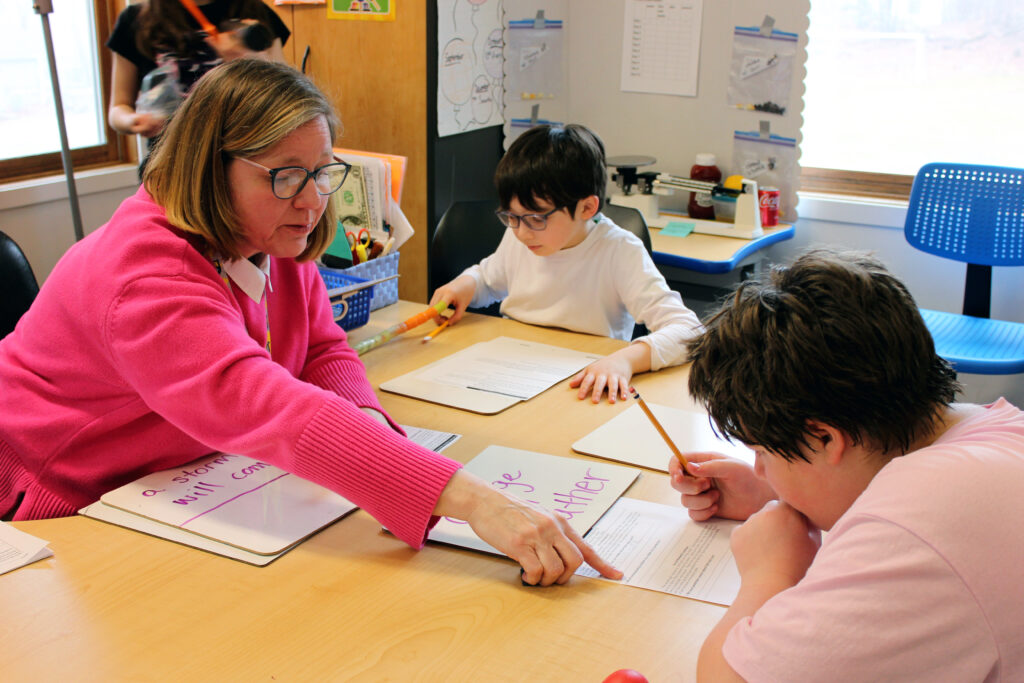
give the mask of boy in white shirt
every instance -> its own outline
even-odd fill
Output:
[[[532,128],[515,140],[496,168],[495,181],[502,209],[496,214],[509,229],[494,253],[435,291],[430,304],[447,299],[455,309],[450,322],[457,323],[467,307],[482,307],[501,300],[500,313],[522,322],[629,340],[636,321],[645,325],[651,333],[583,369],[569,381],[581,400],[589,395],[595,404],[607,390],[609,402],[627,398],[632,375],[677,364],[686,360],[685,343],[703,330],[698,318],[669,287],[640,240],[600,213],[607,179],[604,146],[597,136],[583,125],[570,124],[563,127],[543,125]]]

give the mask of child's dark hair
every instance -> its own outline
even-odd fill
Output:
[[[819,249],[802,254],[790,267],[774,266],[764,282],[754,280],[743,283],[707,324],[705,332],[689,344],[690,367],[689,392],[704,405],[720,430],[745,443],[759,445],[787,460],[806,459],[799,446],[814,450],[808,439],[808,420],[816,420],[845,432],[854,442],[885,452],[904,452],[934,425],[941,408],[951,403],[960,386],[950,365],[935,353],[934,343],[907,288],[878,261],[867,254]]]
[[[544,200],[558,207],[566,207],[574,214],[577,202],[594,194],[603,203],[607,178],[604,145],[590,129],[578,124],[569,124],[564,126],[541,125],[533,127],[515,139],[499,163],[494,176],[501,206],[507,210],[513,197],[528,210],[540,211],[537,200]]]

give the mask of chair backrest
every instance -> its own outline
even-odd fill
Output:
[[[428,258],[428,285],[430,293],[455,278],[466,268],[478,262],[496,250],[506,229],[494,213],[497,207],[493,200],[461,201],[452,203],[441,218],[431,239]]]
[[[12,331],[20,318],[30,306],[39,290],[38,284],[27,258],[14,240],[0,230],[0,339]]]
[[[911,245],[926,252],[963,262],[994,266],[1024,265],[1024,169],[944,163],[931,163],[922,167],[915,177],[910,197],[905,226],[905,237]]]
[[[922,167],[916,175],[910,197],[904,231],[908,243],[920,250],[943,257],[968,263],[963,313],[977,317],[988,317],[991,287],[991,267],[1024,265],[1024,169],[1004,167],[946,163],[931,163]]]
[[[621,227],[634,234],[641,239],[649,254],[653,253],[652,244],[647,224],[642,213],[636,208],[622,206],[610,203],[606,200],[602,205],[601,211],[611,220]]]

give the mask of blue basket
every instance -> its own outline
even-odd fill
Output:
[[[355,265],[345,269],[340,272],[369,280],[376,280],[398,274],[400,252],[395,252]],[[370,311],[398,302],[398,279],[394,278],[375,285],[370,305]],[[337,269],[332,272],[339,272]]]
[[[333,314],[337,323],[347,332],[367,324],[370,312],[370,304],[373,294],[374,285],[348,294],[332,305]],[[345,274],[344,272],[320,267],[319,271],[328,290],[341,287],[368,281],[366,279]]]

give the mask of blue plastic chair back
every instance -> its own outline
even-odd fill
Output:
[[[991,266],[1024,265],[1024,169],[1004,167],[943,163],[930,163],[921,168],[913,183],[905,226],[905,237],[911,245],[925,252],[969,263]]]
[[[963,315],[922,309],[921,314],[934,340],[937,353],[951,362],[957,371],[976,374],[1024,374],[1024,324],[989,319],[992,266],[1024,266],[1024,169],[944,163],[933,163],[923,166],[915,178],[910,198],[904,232],[908,243],[924,252],[967,263]]]

